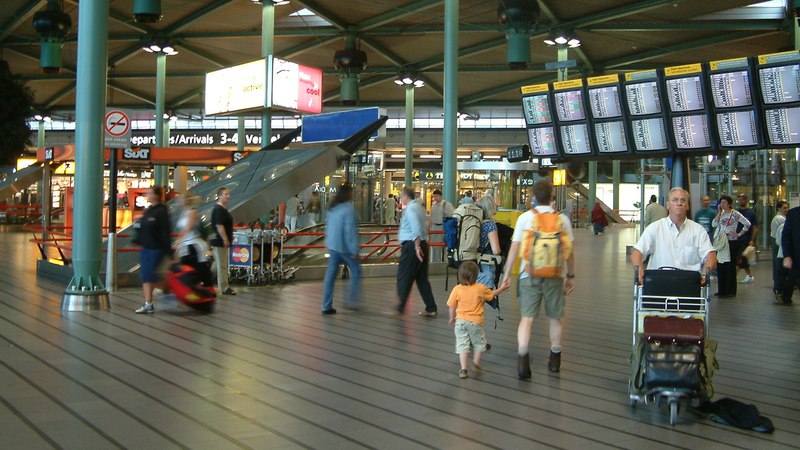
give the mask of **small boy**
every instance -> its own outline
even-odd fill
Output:
[[[506,280],[497,290],[493,290],[476,281],[479,270],[478,265],[472,261],[465,261],[460,264],[458,272],[459,285],[454,287],[447,302],[449,309],[449,323],[454,326],[456,341],[456,352],[459,356],[460,366],[459,376],[463,379],[468,377],[467,362],[469,350],[474,349],[473,362],[476,375],[481,373],[480,361],[482,354],[486,347],[486,338],[483,326],[484,322],[484,303],[491,301],[494,297],[507,290],[510,286],[510,281]]]

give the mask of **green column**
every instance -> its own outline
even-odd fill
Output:
[[[452,203],[456,204],[457,188],[457,129],[458,97],[458,60],[459,0],[445,0],[444,89],[443,108],[444,112],[443,149],[443,197]]]
[[[156,124],[155,133],[156,148],[164,146],[164,128],[165,96],[166,74],[166,62],[167,54],[158,51],[156,59],[157,70],[155,108],[155,120]],[[156,165],[154,172],[154,184],[162,186],[167,186],[168,182],[168,169],[162,165]]]
[[[612,164],[613,190],[613,204],[612,208],[618,212],[620,208],[620,165],[621,164],[619,160],[614,160]]]
[[[268,58],[272,56],[274,52],[275,18],[275,5],[270,1],[265,1],[262,8],[262,56]],[[271,125],[271,111],[266,109],[262,115],[262,147],[269,145],[271,141],[272,130]],[[271,62],[266,65],[266,72],[267,88],[265,91],[265,105],[271,100],[272,90],[272,65]]]
[[[590,161],[588,165],[589,189],[589,193],[587,210],[593,208],[596,201],[597,177],[597,161]]]
[[[555,199],[559,209],[565,208],[566,186],[558,186],[555,190]],[[568,48],[566,44],[557,44],[557,62],[566,62],[568,59]],[[568,78],[568,68],[564,66],[559,68],[557,72],[557,81],[566,81]],[[562,170],[567,168],[567,164],[562,163],[558,165],[558,169]],[[590,196],[592,196],[592,190],[590,186]],[[589,208],[593,207],[593,203],[589,207]]]
[[[237,151],[242,152],[245,148],[245,140],[246,142],[245,135],[246,132],[245,127],[245,116],[239,116],[237,126],[238,124],[237,135]]]
[[[65,291],[61,306],[63,310],[109,309],[108,294],[99,275],[101,256],[102,230],[104,135],[103,125],[106,97],[109,0],[80,1],[79,14],[76,89],[75,175],[73,239],[73,266],[74,274]]]
[[[405,186],[412,186],[413,154],[413,144],[412,140],[413,136],[414,104],[414,84],[405,85],[405,116],[406,120],[405,137],[404,141],[405,145],[405,173],[404,182]]]

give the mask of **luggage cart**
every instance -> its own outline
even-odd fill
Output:
[[[675,425],[682,401],[689,403],[696,398],[701,398],[701,365],[705,364],[703,351],[709,325],[709,299],[710,289],[708,284],[702,285],[699,272],[680,270],[672,268],[646,271],[644,286],[638,284],[638,272],[634,279],[633,350],[632,361],[641,361],[634,369],[629,385],[630,406],[635,407],[637,402],[650,403],[654,402],[658,405],[665,400],[669,409],[670,425]]]

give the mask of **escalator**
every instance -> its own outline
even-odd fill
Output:
[[[26,189],[35,183],[40,181],[43,176],[43,169],[44,163],[37,162],[10,175],[0,183],[0,200],[5,200]],[[52,170],[54,170],[62,164],[60,163],[52,163]]]

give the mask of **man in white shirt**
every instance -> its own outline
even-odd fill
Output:
[[[443,230],[443,221],[445,217],[451,217],[454,211],[453,205],[449,202],[443,199],[441,190],[437,189],[433,191],[431,209],[431,231],[439,231]],[[443,247],[437,247],[433,253],[435,261],[444,261],[444,255],[446,251]],[[443,242],[443,234],[431,234],[429,241],[439,243]]]
[[[668,216],[654,222],[644,230],[639,240],[634,246],[631,256],[631,260],[634,266],[638,268],[639,283],[643,285],[645,272],[644,259],[650,255],[648,268],[655,269],[666,266],[687,270],[701,271],[701,276],[705,276],[707,270],[713,271],[716,265],[716,253],[706,231],[703,226],[687,218],[687,211],[689,207],[689,194],[683,188],[675,187],[670,190],[668,196]]]
[[[556,278],[537,278],[526,272],[527,261],[522,257],[518,290],[521,318],[518,328],[518,362],[517,371],[519,379],[531,379],[530,360],[528,349],[533,321],[539,314],[543,302],[545,306],[545,313],[549,320],[550,354],[548,362],[548,371],[555,373],[560,371],[561,357],[561,342],[562,328],[561,319],[564,314],[565,294],[571,293],[574,288],[574,253],[571,253],[566,262],[566,273],[562,272],[563,276]],[[548,180],[541,180],[534,184],[533,189],[536,206],[525,212],[517,219],[506,264],[503,284],[510,279],[513,266],[516,262],[525,232],[531,228],[536,213],[551,213],[555,210],[551,207],[553,188],[553,184]],[[561,231],[568,236],[570,242],[574,240],[569,218],[561,214]]]
[[[290,233],[296,231],[298,217],[300,214],[300,200],[296,195],[286,200],[285,205],[285,219],[286,227]]]
[[[786,200],[781,200],[776,203],[776,214],[771,222],[770,228],[770,232],[773,261],[773,290],[776,300],[782,302],[782,291],[783,283],[786,278],[786,270],[783,266],[782,258],[778,259],[778,252],[781,241],[781,234],[782,228],[779,227],[786,222],[786,214],[789,210],[789,204]]]

